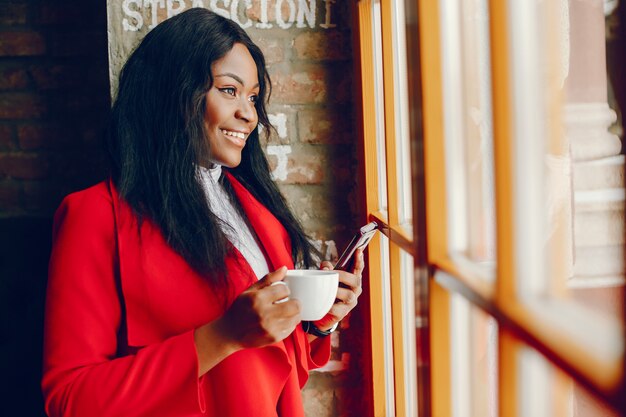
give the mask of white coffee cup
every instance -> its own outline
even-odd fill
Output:
[[[301,316],[302,320],[311,321],[318,320],[324,317],[331,308],[336,298],[338,286],[339,276],[338,272],[326,270],[309,270],[302,269],[298,270],[288,270],[283,281],[288,287],[290,291],[289,299],[299,299],[301,306]]]

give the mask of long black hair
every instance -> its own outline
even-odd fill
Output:
[[[259,92],[256,107],[259,123],[268,135],[271,128],[266,109],[271,87],[262,52],[236,23],[203,8],[192,8],[163,22],[149,32],[127,61],[120,74],[118,92],[112,110],[112,119],[106,136],[111,165],[111,176],[121,198],[129,204],[140,219],[149,218],[159,227],[171,247],[176,251],[198,272],[219,288],[227,287],[225,260],[233,248],[220,228],[220,221],[212,212],[197,174],[197,167],[209,162],[211,152],[204,125],[205,95],[213,83],[211,69],[213,63],[226,55],[237,42],[245,45],[257,65]],[[271,177],[268,163],[260,145],[258,127],[247,138],[240,165],[230,171],[262,203],[271,211],[286,229],[291,240],[293,262],[312,267],[315,249]]]

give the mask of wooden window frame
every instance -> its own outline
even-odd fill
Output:
[[[493,118],[496,190],[497,278],[494,285],[487,282],[482,274],[450,255],[448,248],[445,157],[441,60],[439,1],[406,0],[407,66],[411,69],[408,73],[413,222],[410,227],[400,222],[398,214],[395,113],[394,77],[392,0],[380,0],[383,46],[384,116],[387,163],[387,209],[379,207],[377,164],[375,94],[373,82],[372,0],[354,0],[353,5],[356,68],[359,78],[362,107],[359,116],[362,141],[360,152],[366,192],[364,204],[368,219],[378,221],[390,242],[390,272],[392,277],[398,275],[401,251],[413,255],[416,299],[416,335],[407,334],[403,326],[402,286],[399,279],[391,280],[392,320],[393,324],[394,392],[388,392],[385,380],[384,341],[378,336],[384,333],[384,311],[381,298],[383,280],[374,273],[369,276],[372,392],[372,416],[386,416],[389,396],[394,396],[396,416],[408,416],[404,394],[406,383],[402,370],[406,367],[404,351],[407,338],[414,337],[417,343],[416,373],[417,377],[418,416],[451,416],[450,292],[457,293],[496,319],[498,324],[498,398],[499,416],[516,416],[520,406],[518,356],[522,348],[529,347],[539,352],[578,383],[619,412],[626,413],[626,388],[623,358],[604,361],[586,352],[569,339],[565,340],[550,324],[542,323],[532,308],[518,299],[516,285],[514,224],[513,161],[511,68],[508,17],[510,13],[508,1],[489,0]],[[370,250],[368,257],[369,271],[380,271],[382,261],[378,252]]]

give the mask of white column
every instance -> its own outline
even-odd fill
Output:
[[[618,136],[610,132],[609,128],[616,119],[616,113],[607,104],[607,73],[606,68],[604,0],[569,0],[570,42],[569,72],[565,83],[566,99],[564,122],[573,162],[574,214],[574,278],[571,285],[603,286],[621,282],[624,272],[623,252],[624,248],[624,157],[620,155],[621,143]]]

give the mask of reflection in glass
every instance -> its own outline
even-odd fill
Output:
[[[522,295],[544,304],[562,305],[562,301],[588,308],[577,312],[585,320],[570,322],[569,328],[582,339],[594,332],[596,343],[618,353],[623,349],[622,331],[619,326],[600,335],[597,325],[623,320],[624,252],[624,157],[620,154],[621,144],[618,136],[611,131],[611,124],[616,121],[615,103],[609,103],[607,69],[605,53],[605,18],[602,0],[577,1],[559,0],[531,2],[511,2],[511,40],[513,85],[512,94],[514,112],[515,216],[516,254],[519,291]],[[567,321],[570,309],[561,308],[548,314]]]
[[[624,349],[623,308],[624,198],[623,179],[624,159],[619,154],[621,146],[617,137],[608,129],[616,114],[608,105],[605,51],[603,1],[554,0],[556,1],[510,2],[510,39],[512,83],[511,88],[513,136],[515,270],[517,291],[530,311],[553,329],[551,335],[562,334],[559,347],[567,354],[583,350],[590,360],[571,363],[597,380],[604,378],[612,385],[620,372]],[[584,366],[592,360],[597,362],[594,368]]]
[[[604,1],[571,1],[561,7],[567,10],[569,54],[567,76],[564,81],[560,110],[562,114],[563,128],[572,168],[572,247],[573,255],[571,272],[566,285],[568,295],[578,302],[622,320],[623,308],[624,264],[624,156],[620,154],[621,148],[620,138],[613,132],[622,130],[615,125],[620,104],[609,98],[610,83],[607,75],[605,11],[608,15],[614,11],[604,8]]]

